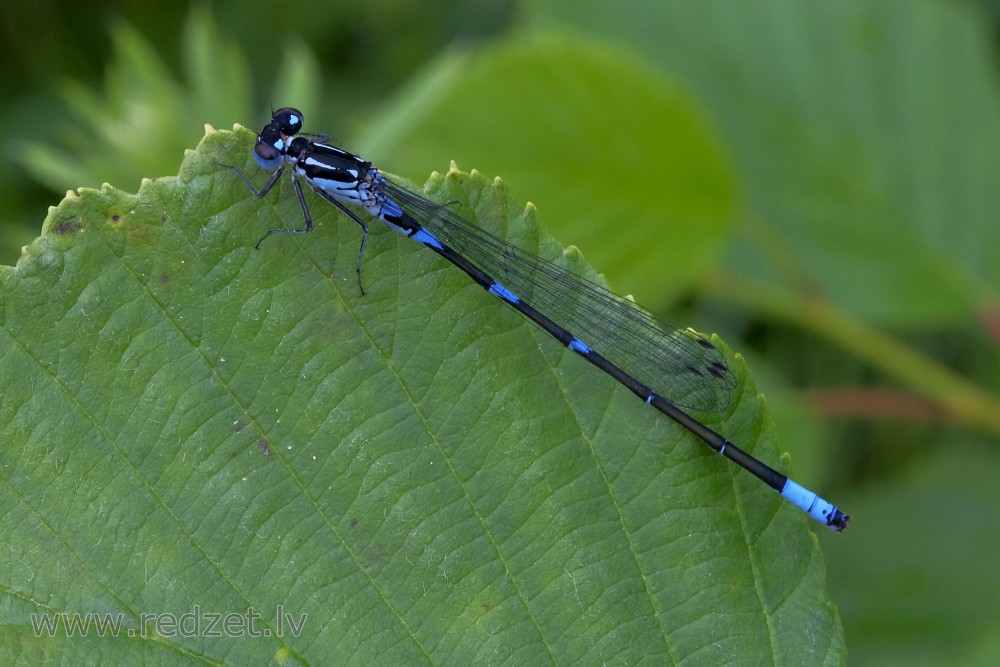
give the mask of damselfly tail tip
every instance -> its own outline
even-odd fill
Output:
[[[828,520],[827,525],[835,532],[841,532],[847,528],[847,524],[851,518],[851,516],[842,512],[838,509],[834,509],[834,511]]]

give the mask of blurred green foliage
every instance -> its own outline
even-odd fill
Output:
[[[260,126],[270,105],[300,105],[312,130],[333,134],[335,142],[415,181],[452,160],[508,181],[517,197],[537,202],[544,222],[562,242],[576,243],[615,286],[699,329],[720,331],[733,348],[744,353],[769,398],[799,477],[858,516],[850,532],[834,540],[821,535],[854,664],[979,663],[997,653],[994,630],[1000,619],[989,558],[954,557],[954,553],[990,553],[996,490],[980,472],[998,467],[1000,227],[996,222],[1000,138],[995,35],[997,4],[935,1],[846,2],[820,6],[793,2],[626,2],[600,6],[553,0],[521,3],[400,3],[376,0],[360,9],[356,3],[301,4],[276,17],[272,3],[218,3],[194,8],[119,6],[114,16],[79,4],[72,14],[42,5],[3,7],[7,95],[0,110],[7,132],[0,189],[8,213],[0,250],[10,263],[64,189],[105,182],[135,190],[141,178],[171,175],[205,124]],[[691,129],[681,146],[658,142],[658,123],[679,123]],[[681,210],[672,205],[678,187],[700,206]]]

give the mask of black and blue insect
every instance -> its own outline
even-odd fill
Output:
[[[840,532],[851,518],[829,502],[750,455],[684,411],[712,412],[725,408],[736,382],[720,351],[709,340],[695,331],[670,326],[631,300],[519,248],[486,231],[450,210],[386,179],[370,162],[327,143],[329,136],[300,135],[304,118],[297,109],[286,107],[275,111],[270,122],[259,132],[252,156],[263,169],[275,171],[259,191],[238,166],[229,165],[259,199],[267,195],[289,165],[294,189],[305,219],[305,227],[270,229],[256,245],[273,233],[300,233],[312,231],[313,223],[299,180],[342,211],[363,230],[356,272],[362,295],[361,266],[369,226],[349,205],[357,206],[395,230],[425,245],[466,273],[474,281],[542,328],[559,342],[612,377],[652,407],[674,420],[718,453],[747,470],[814,519]]]

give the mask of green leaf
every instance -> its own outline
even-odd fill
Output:
[[[251,196],[234,173],[213,162],[238,160],[260,184],[265,177],[246,160],[255,133],[210,131],[174,177],[144,182],[137,196],[106,187],[66,197],[14,268],[2,267],[0,372],[9,380],[0,407],[0,528],[9,547],[0,551],[0,653],[10,661],[278,664],[407,664],[665,662],[841,663],[843,642],[837,612],[826,594],[823,558],[802,514],[549,338],[419,245],[374,225],[363,265],[367,295],[359,296],[354,274],[359,229],[309,192],[316,229],[311,235],[272,236],[258,252],[252,246],[266,228],[300,225],[300,207],[287,182],[262,201]],[[246,614],[251,608],[269,637],[208,637],[159,632],[148,617],[140,640],[35,637],[30,614],[121,613],[123,627],[139,632],[144,614]],[[428,181],[427,195],[440,202],[455,200],[463,214],[578,271],[590,272],[577,253],[563,253],[498,181],[453,171]],[[779,460],[769,419],[743,364],[721,345],[740,380],[730,409],[706,422],[770,462]],[[274,620],[278,607],[304,625],[297,637]]]
[[[682,293],[719,254],[732,222],[735,192],[726,157],[705,113],[685,90],[629,55],[562,34],[549,34],[531,39],[513,39],[470,56],[449,52],[393,102],[358,142],[373,160],[381,156],[403,174],[423,174],[436,166],[432,156],[443,153],[463,165],[502,175],[518,190],[531,193],[531,200],[546,212],[554,230],[570,238],[610,276],[645,303],[662,303]]]
[[[736,244],[728,267],[782,282],[789,290],[818,292],[866,320],[894,325],[936,327],[944,323],[963,323],[996,301],[1000,278],[995,249],[1000,246],[996,212],[1000,207],[1000,97],[996,83],[994,38],[979,12],[967,3],[850,0],[817,5],[789,0],[737,2],[647,2],[589,3],[551,0],[525,4],[528,22],[545,30],[575,28],[594,41],[613,44],[637,55],[650,68],[680,79],[709,113],[731,155],[740,185],[747,193],[745,219],[758,223],[744,230],[748,242]]]
[[[983,527],[991,526],[1000,495],[996,481],[1000,475],[1000,456],[994,447],[984,447],[960,434],[924,458],[898,467],[895,477],[882,480],[878,488],[856,493],[849,504],[866,518],[852,538],[860,538],[865,546],[861,551],[835,539],[826,546],[831,562],[838,562],[838,571],[850,573],[837,586],[843,614],[853,619],[852,655],[864,656],[867,664],[966,665],[994,664],[986,656],[998,654],[996,632],[1000,615],[1000,585],[992,559],[982,557],[1000,550],[1000,533]],[[902,520],[900,516],[919,516],[920,525]],[[879,595],[872,595],[871,582],[879,582]]]

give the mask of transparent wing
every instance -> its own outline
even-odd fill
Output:
[[[626,372],[678,407],[701,412],[715,412],[726,409],[736,382],[721,353],[702,335],[690,329],[676,327],[660,319],[633,301],[504,241],[451,211],[389,181],[378,186],[430,232],[489,275]]]

